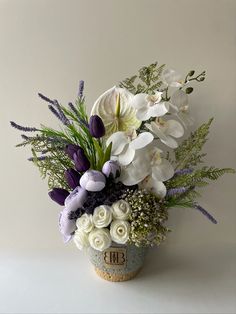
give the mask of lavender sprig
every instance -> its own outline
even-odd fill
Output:
[[[51,105],[48,105],[49,110],[53,113],[56,117],[57,118],[62,122],[63,122],[60,115],[56,109]]]
[[[44,95],[40,93],[38,93],[38,96],[45,101],[50,103],[53,104],[54,104],[54,101],[50,99]]]
[[[30,157],[29,156],[28,161],[35,161],[33,160],[41,161],[45,160],[49,157],[47,156],[40,156],[36,157]]]
[[[89,126],[89,124],[84,120],[80,118],[82,117],[80,117],[78,112],[74,105],[70,102],[69,101],[68,105],[73,112],[75,113],[77,117],[79,122],[88,128]]]
[[[180,175],[191,174],[193,171],[193,169],[189,168],[185,168],[187,169],[182,169],[175,171],[174,175]]]
[[[57,100],[54,100],[53,103],[56,108],[57,108],[58,112],[58,113],[60,117],[59,119],[61,120],[63,124],[68,126],[70,123],[70,122],[65,115],[59,104]]]
[[[78,94],[79,98],[83,98],[84,85],[84,81],[82,80],[80,80],[79,85],[79,90]]]
[[[193,207],[198,210],[212,222],[212,223],[217,224],[217,222],[215,218],[208,212],[202,207],[198,204],[196,202],[195,204],[194,202]]]
[[[178,195],[186,192],[189,190],[189,187],[181,187],[177,188],[173,188],[168,190],[166,195],[167,197],[170,196],[174,196],[178,194]]]
[[[19,125],[16,123],[12,121],[10,121],[11,126],[21,131],[26,132],[35,132],[40,130],[34,127],[28,127],[27,125],[27,127]]]

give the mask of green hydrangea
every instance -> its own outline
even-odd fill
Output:
[[[123,198],[130,204],[132,210],[129,218],[131,226],[129,241],[137,246],[150,246],[159,245],[166,237],[167,232],[170,231],[164,224],[168,218],[168,213],[166,209],[161,206],[159,201],[157,197],[149,193],[144,190],[136,190],[134,191],[127,191]]]

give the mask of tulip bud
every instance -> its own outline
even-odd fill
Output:
[[[65,171],[65,178],[68,184],[73,190],[79,185],[80,175],[77,171],[71,168]]]
[[[65,151],[70,158],[73,159],[73,157],[74,153],[75,153],[80,149],[82,149],[77,145],[71,144],[67,144],[69,145],[66,145]]]
[[[51,190],[48,194],[52,200],[56,202],[60,205],[64,205],[65,200],[69,194],[70,193],[66,190],[61,188],[53,188],[53,190]]]
[[[111,177],[115,179],[116,178],[119,176],[120,176],[120,168],[119,164],[116,161],[110,160],[106,162],[105,162],[102,168],[102,172],[107,176],[105,177]]]
[[[104,188],[106,183],[106,179],[104,175],[100,171],[92,170],[87,170],[82,176],[80,180],[80,184],[82,188],[86,189],[88,191],[95,192],[100,191]]]
[[[102,120],[98,115],[94,115],[90,117],[89,124],[89,130],[91,135],[96,138],[100,138],[104,136],[105,134],[105,128]]]
[[[87,171],[90,167],[90,163],[83,150],[81,149],[80,149],[75,153],[73,154],[73,158],[75,165],[76,170],[80,172],[82,172]]]

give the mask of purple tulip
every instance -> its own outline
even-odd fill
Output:
[[[80,146],[72,144],[67,144],[69,145],[66,145],[65,151],[69,157],[73,160],[73,157],[74,153],[75,153],[79,150],[81,149]]]
[[[77,171],[71,168],[65,171],[65,178],[67,182],[70,187],[70,188],[74,189],[79,185],[80,175]]]
[[[53,188],[53,190],[51,190],[48,194],[52,200],[56,202],[60,205],[64,205],[65,199],[68,197],[69,193],[67,190],[60,188]]]
[[[100,138],[104,136],[105,134],[105,128],[102,120],[98,115],[94,115],[90,117],[89,124],[89,130],[91,135],[96,138]]]
[[[69,214],[66,208],[64,208],[61,212],[59,218],[59,229],[63,236],[63,239],[66,244],[71,238],[72,237],[72,233],[76,230],[76,221],[74,220],[69,219]]]
[[[88,192],[86,190],[79,186],[77,186],[69,195],[66,199],[65,201],[65,205],[66,209],[68,212],[75,211],[83,206],[87,198],[87,196]]]
[[[94,192],[99,191],[100,191],[104,188],[106,183],[106,179],[104,175],[100,172],[95,170],[87,170],[82,176],[80,180],[80,186],[88,191]]]
[[[118,162],[112,160],[108,160],[110,161],[105,162],[102,168],[102,172],[107,176],[105,177],[109,177],[116,178],[120,176],[120,170],[121,170],[119,165]]]
[[[88,170],[90,167],[90,163],[83,150],[81,149],[77,150],[73,155],[73,159],[75,164],[75,168],[80,172],[84,172]]]

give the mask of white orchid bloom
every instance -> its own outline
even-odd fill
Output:
[[[151,191],[159,197],[164,198],[166,194],[166,188],[163,182],[164,182],[170,179],[174,174],[174,169],[170,162],[167,160],[163,158],[161,158],[161,150],[157,148],[153,147],[151,157],[151,174],[145,178],[146,179],[142,181],[140,185],[141,187]]]
[[[165,120],[161,118],[158,118],[154,121],[153,121],[149,124],[146,123],[145,126],[153,133],[158,136],[162,143],[172,148],[176,148],[178,147],[178,143],[177,142],[174,138],[178,138],[182,137],[184,133],[184,129],[182,125],[177,121],[172,119],[170,120]]]
[[[172,94],[170,102],[171,103],[170,108],[172,109],[169,111],[176,115],[186,128],[188,126],[193,124],[193,120],[189,114],[189,110],[188,95],[182,90],[177,90]]]
[[[182,80],[181,79],[182,76],[174,70],[172,69],[167,69],[163,71],[161,77],[162,82],[167,86],[172,87],[177,87],[175,88],[183,87],[186,83]]]
[[[138,94],[133,97],[130,103],[130,105],[136,109],[137,111],[136,115],[139,120],[144,121],[148,120],[152,117],[159,117],[164,115],[168,112],[169,108],[169,106],[168,102],[161,101],[162,99],[162,92],[155,92],[155,94],[151,95],[150,95],[143,93]]]
[[[154,137],[150,132],[146,132],[140,133],[138,136],[135,130],[131,131],[133,132],[117,132],[113,134],[108,138],[107,143],[106,142],[107,146],[112,142],[112,148],[111,155],[113,156],[117,156],[118,160],[121,165],[125,166],[130,164],[134,158],[135,154],[135,151],[140,149],[146,146],[152,142],[154,138]]]
[[[141,122],[136,118],[136,111],[130,104],[131,100],[135,96],[127,90],[123,88],[119,88],[115,86],[103,93],[95,102],[91,111],[91,115],[98,115],[103,121],[106,131],[106,136],[110,136],[113,133],[120,131],[129,131],[132,129],[136,129],[140,126]]]

